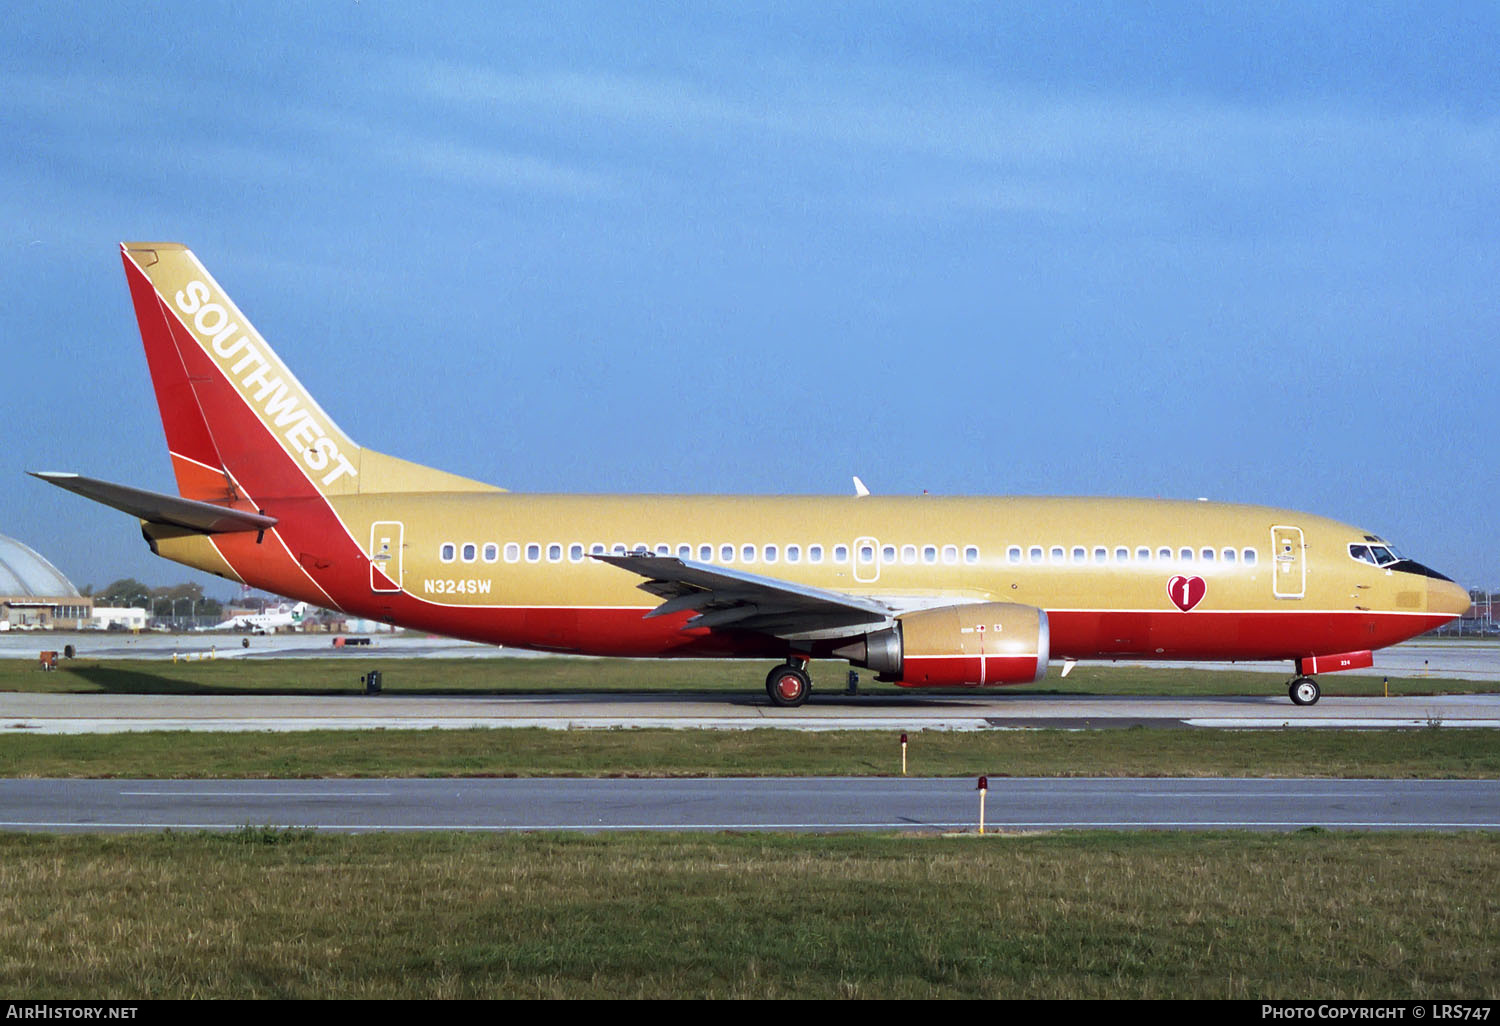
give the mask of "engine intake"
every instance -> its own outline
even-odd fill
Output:
[[[833,656],[876,671],[879,679],[910,687],[979,686],[1038,682],[1045,677],[1050,656],[1050,630],[1044,609],[1011,603],[980,603],[950,606],[916,612],[900,617],[894,627],[868,634],[832,651]]]

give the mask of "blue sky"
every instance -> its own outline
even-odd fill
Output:
[[[170,491],[172,479],[116,248],[122,238],[186,241],[345,431],[365,445],[523,491],[844,493],[856,472],[878,493],[1200,496],[1291,507],[1363,525],[1469,585],[1500,586],[1494,342],[1500,322],[1500,10],[1492,4],[1258,4],[1222,11],[1199,4],[422,4],[367,2],[318,4],[26,4],[9,12],[0,54],[0,283],[7,437],[0,462],[0,530],[38,548],[80,585],[131,574],[156,585],[191,573],[149,555],[129,519],[24,477],[25,469],[65,469]]]

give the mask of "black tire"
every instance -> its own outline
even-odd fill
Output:
[[[1299,706],[1308,706],[1315,705],[1321,696],[1321,690],[1316,681],[1310,677],[1298,677],[1289,684],[1289,695],[1293,703]]]
[[[767,677],[766,684],[767,693],[773,704],[782,707],[799,707],[806,701],[810,690],[810,677],[806,672],[794,666],[784,664],[774,668]]]

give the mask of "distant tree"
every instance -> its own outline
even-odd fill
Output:
[[[139,606],[147,609],[153,590],[141,582],[132,578],[118,579],[95,594],[97,605],[121,607]]]

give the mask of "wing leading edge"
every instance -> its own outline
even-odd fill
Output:
[[[893,609],[880,602],[676,557],[637,552],[623,555],[593,554],[593,558],[647,578],[639,587],[665,601],[645,616],[650,618],[688,611],[696,613],[682,628],[718,628],[755,631],[791,640],[840,637],[869,631],[872,625],[888,625],[894,621]]]

